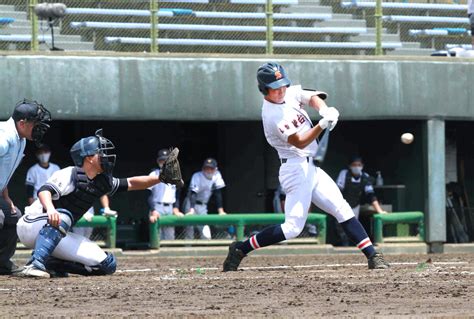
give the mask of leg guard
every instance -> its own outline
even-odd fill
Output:
[[[81,275],[86,276],[95,276],[113,274],[116,270],[116,260],[113,254],[107,253],[106,259],[102,261],[99,265],[95,266],[86,266],[80,263],[69,261],[67,261],[52,257],[49,258],[46,264],[46,269],[61,273],[68,273]]]
[[[68,215],[60,213],[61,219],[59,228],[56,228],[48,224],[45,225],[40,231],[38,236],[36,240],[35,246],[32,258],[28,264],[32,264],[39,269],[46,271],[46,263],[48,259],[63,237],[64,238],[71,225],[71,219]]]

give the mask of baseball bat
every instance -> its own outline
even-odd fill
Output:
[[[317,152],[316,153],[314,159],[314,161],[318,163],[318,164],[322,164],[324,160],[325,156],[327,152],[329,140],[330,131],[329,127],[331,126],[332,122],[329,122],[329,124],[324,133],[324,134],[319,143]]]

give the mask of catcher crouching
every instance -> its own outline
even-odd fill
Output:
[[[70,151],[75,166],[65,168],[53,174],[51,178],[38,190],[38,199],[30,206],[25,208],[25,214],[18,224],[17,230],[20,241],[26,246],[34,249],[31,258],[19,276],[36,277],[66,276],[70,273],[88,276],[113,274],[116,269],[116,260],[114,255],[103,251],[97,244],[82,236],[68,231],[94,203],[103,195],[111,196],[118,192],[138,190],[144,190],[161,182],[174,184],[179,187],[183,185],[178,159],[179,150],[175,148],[171,152],[163,167],[159,176],[137,176],[126,178],[117,178],[112,176],[116,158],[114,151],[115,147],[113,143],[102,135],[102,130],[98,130],[94,136],[83,138],[74,144]]]

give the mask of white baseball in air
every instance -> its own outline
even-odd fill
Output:
[[[401,135],[401,139],[402,143],[407,144],[411,144],[414,140],[414,135],[411,133],[405,133]]]

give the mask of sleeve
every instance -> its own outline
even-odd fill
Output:
[[[336,181],[337,186],[338,186],[341,191],[344,190],[345,186],[345,182],[346,176],[348,171],[346,170],[341,170]]]
[[[26,190],[27,198],[33,198],[34,196],[34,186],[32,185],[27,184],[26,186]]]
[[[189,195],[190,208],[195,208],[196,202],[197,193],[193,191],[191,191],[190,190]]]
[[[217,189],[213,190],[213,196],[214,196],[217,208],[223,208],[223,204],[222,189]]]
[[[181,190],[180,188],[176,188],[175,195],[175,201],[173,205],[173,208],[178,208],[179,210],[180,204],[180,200]]]
[[[25,184],[30,186],[34,186],[35,184],[35,179],[33,170],[33,166],[32,168],[31,166],[27,173],[26,178]]]
[[[112,190],[106,195],[112,196],[116,193],[119,192],[123,192],[128,191],[128,182],[127,178],[117,178],[113,177],[112,180]]]
[[[288,139],[288,137],[296,133],[300,130],[301,126],[297,126],[293,124],[293,119],[288,119],[284,118],[284,119],[277,123],[277,128],[281,138],[286,142]]]
[[[316,96],[315,95],[324,100],[327,99],[328,95],[326,92],[316,90],[312,89],[302,88],[299,84],[298,86],[294,86],[296,91],[295,94],[296,98],[300,103],[304,105],[308,105],[310,100],[312,96]]]
[[[59,197],[66,195],[72,192],[75,188],[73,181],[73,166],[65,169],[55,172],[47,181],[38,191],[38,194],[43,191],[48,191],[52,194],[52,198],[55,200],[59,199]]]
[[[218,171],[217,170],[215,177],[214,185],[213,186],[213,190],[216,190],[224,188],[226,186],[222,176],[220,172]]]
[[[192,192],[198,193],[200,191],[199,182],[199,178],[197,173],[196,173],[192,175],[191,181],[189,186],[189,190]]]
[[[150,211],[153,211],[154,209],[153,193],[150,193],[149,197],[148,195],[147,201]]]
[[[0,156],[4,156],[8,151],[9,147],[9,142],[7,138],[6,139],[6,134],[4,134],[4,131],[0,131]]]
[[[376,200],[377,200],[373,186],[370,180],[370,178],[367,174],[366,179],[366,181],[364,187],[364,192],[366,196],[369,203],[371,203]]]

